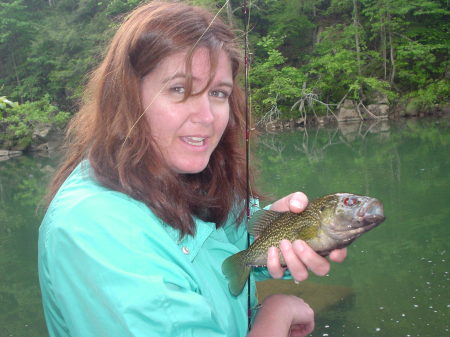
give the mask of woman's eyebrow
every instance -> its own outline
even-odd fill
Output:
[[[177,78],[185,78],[187,77],[184,73],[178,72],[176,73],[172,76],[170,76],[166,78],[162,81],[163,84],[167,84],[166,83]]]
[[[186,77],[187,77],[185,73],[178,72],[171,76],[166,78],[161,82],[164,84],[166,84],[172,80],[179,78],[186,79]],[[224,86],[232,88],[234,86],[232,81],[225,80],[218,83],[218,86]],[[195,81],[200,81],[200,79],[196,77],[192,77],[192,80]]]
[[[223,86],[228,87],[232,89],[234,85],[233,86],[233,82],[225,81],[220,82],[218,84],[219,86]]]

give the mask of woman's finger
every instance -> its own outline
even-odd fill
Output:
[[[304,193],[300,192],[296,192],[290,195],[289,204],[289,211],[296,213],[302,212],[306,207],[308,203],[308,199],[306,195]]]
[[[330,260],[331,260],[335,262],[339,262],[339,263],[344,261],[347,255],[347,249],[345,248],[341,249],[337,249],[330,252],[329,256]]]
[[[301,324],[292,326],[289,333],[289,337],[304,337],[310,334],[314,329],[314,321],[313,321],[306,324]]]
[[[280,263],[279,252],[278,248],[274,247],[270,247],[268,251],[267,264],[267,268],[270,274],[274,279],[277,279],[282,278],[285,272],[285,268],[282,267]]]
[[[305,281],[308,277],[308,271],[306,267],[299,258],[294,250],[292,245],[290,241],[286,240],[282,240],[280,243],[280,249],[284,258],[286,265],[295,281]]]
[[[296,192],[289,195],[278,200],[271,205],[270,209],[275,211],[282,212],[290,211],[293,212],[298,213],[304,210],[308,203],[308,199],[304,193],[300,192]]]
[[[322,276],[327,275],[330,269],[330,265],[329,261],[325,258],[319,255],[308,245],[304,241],[300,240],[295,240],[292,245],[294,251],[297,256],[305,266],[317,275]]]

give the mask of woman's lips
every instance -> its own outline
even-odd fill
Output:
[[[190,136],[184,136],[186,137],[181,137],[181,140],[186,143],[193,146],[197,146],[200,147],[205,145],[205,143],[206,137]]]

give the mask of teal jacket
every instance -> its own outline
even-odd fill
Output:
[[[238,227],[231,221],[217,230],[215,224],[196,220],[197,234],[180,240],[178,231],[167,225],[142,203],[124,194],[103,187],[94,179],[88,161],[83,161],[72,173],[61,187],[48,209],[39,231],[39,275],[45,316],[50,337],[65,337],[188,336],[202,337],[229,336],[245,336],[247,332],[247,290],[235,298],[229,293],[227,280],[222,273],[221,266],[224,259],[246,247],[247,233],[243,225]],[[252,279],[251,305],[256,305],[255,284]]]

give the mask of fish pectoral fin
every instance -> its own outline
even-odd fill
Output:
[[[248,232],[254,237],[258,237],[264,230],[268,225],[272,223],[286,212],[280,212],[268,210],[259,210],[253,214],[248,222],[247,227]]]

